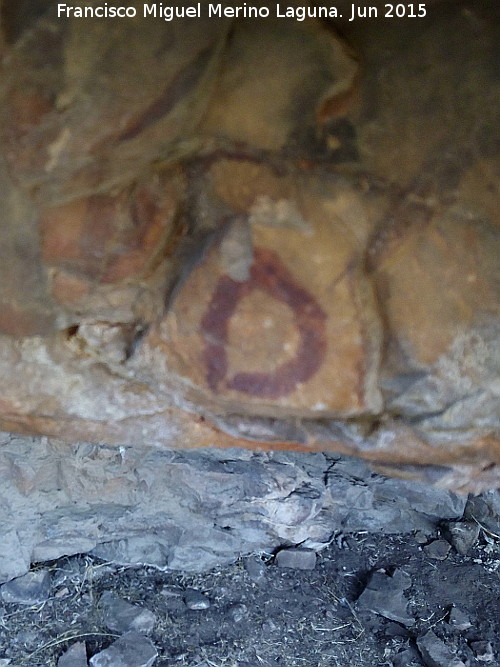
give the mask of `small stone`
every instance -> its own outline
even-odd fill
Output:
[[[83,642],[77,642],[68,648],[60,657],[57,664],[57,667],[87,667],[87,657],[86,644]]]
[[[453,607],[450,612],[448,623],[456,629],[460,631],[466,630],[472,627],[472,624],[467,615],[460,609],[456,607]]]
[[[257,556],[250,556],[244,559],[244,567],[249,577],[253,582],[257,583],[261,583],[265,580],[266,576],[266,566],[262,560]]]
[[[482,528],[485,528],[495,534],[500,535],[500,490],[491,490],[478,496],[473,496],[468,499],[467,504],[465,508],[464,515],[467,519],[480,523]]]
[[[100,602],[104,612],[104,622],[107,628],[118,633],[123,633],[131,631],[135,631],[144,634],[148,634],[152,631],[157,619],[154,613],[149,610],[129,603],[119,598],[111,592],[107,591],[101,596]]]
[[[154,663],[158,654],[152,642],[147,638],[136,632],[128,632],[118,639],[106,649],[100,652],[91,658],[89,663],[91,667],[151,667]]]
[[[493,662],[495,657],[493,651],[491,643],[487,641],[482,640],[480,641],[474,641],[470,643],[470,646],[475,655],[477,660],[484,662]]]
[[[11,664],[11,660],[7,658],[1,658],[0,661],[0,667],[6,667]]]
[[[368,584],[356,602],[356,607],[358,611],[369,611],[407,626],[411,626],[415,623],[415,619],[407,614],[407,602],[402,592],[411,585],[411,579],[407,574],[397,569],[391,578],[383,571],[375,571]]]
[[[241,622],[247,613],[247,608],[245,604],[239,603],[230,606],[228,610],[228,615],[231,620],[235,623]]]
[[[470,550],[477,541],[479,536],[480,526],[474,521],[459,521],[457,522],[448,522],[444,528],[443,531],[446,538],[459,554],[466,555]]]
[[[412,580],[409,574],[400,569],[398,569],[393,572],[393,574],[391,578],[393,583],[398,586],[403,590],[407,589],[412,585]]]
[[[417,638],[416,642],[425,664],[428,667],[465,667],[465,665],[450,649],[442,640],[438,638],[431,629],[426,634]]]
[[[29,572],[22,576],[14,579],[0,586],[0,590],[1,596],[4,602],[31,605],[42,602],[47,599],[50,593],[51,578],[48,570],[38,570]]]
[[[429,538],[429,534],[425,531],[421,529],[416,531],[414,536],[417,543],[420,544],[426,544]]]
[[[427,556],[436,560],[445,560],[447,557],[451,548],[449,543],[442,539],[438,539],[431,542],[431,543],[424,547],[424,551]]]
[[[316,554],[314,551],[305,549],[283,549],[278,552],[275,559],[277,566],[281,568],[291,568],[301,570],[313,570],[316,565]]]
[[[203,610],[208,609],[211,605],[210,600],[206,596],[196,589],[188,588],[184,594],[184,601],[189,610]]]

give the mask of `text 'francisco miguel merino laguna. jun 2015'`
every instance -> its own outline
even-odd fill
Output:
[[[350,22],[357,19],[378,18],[424,18],[427,13],[426,3],[387,3],[383,6],[371,6],[363,4],[352,4],[341,11],[333,5],[325,5],[289,6],[279,3],[260,6],[246,3],[232,6],[221,3],[198,2],[191,5],[165,5],[161,3],[144,4],[140,6],[121,6],[105,3],[94,5],[70,5],[57,3],[57,13],[59,18],[94,18],[98,19],[131,18],[141,17],[146,18],[158,18],[167,21],[188,18],[266,18],[273,17],[302,21],[308,18],[341,18],[344,14]]]

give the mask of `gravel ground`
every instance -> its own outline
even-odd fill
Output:
[[[199,575],[162,571],[149,567],[123,567],[79,555],[37,565],[23,578],[0,587],[0,666],[80,667],[88,663],[94,667],[188,666],[193,667],[314,667],[415,666],[448,667],[500,665],[500,538],[483,529],[465,555],[459,554],[444,537],[424,541],[420,535],[381,536],[365,533],[339,536],[320,554],[294,549],[242,559],[230,566]],[[125,641],[123,653],[116,650]]]

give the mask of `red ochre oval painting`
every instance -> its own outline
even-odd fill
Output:
[[[326,335],[326,315],[312,295],[298,284],[275,252],[264,248],[254,248],[254,258],[248,281],[238,282],[226,274],[219,279],[207,309],[201,320],[201,333],[204,344],[202,358],[206,371],[206,381],[212,391],[217,392],[222,383],[228,388],[251,396],[276,399],[291,394],[299,384],[308,381],[320,368],[324,360],[327,348]],[[230,377],[227,350],[230,321],[240,301],[254,290],[259,290],[289,307],[293,311],[294,323],[300,337],[295,356],[270,372],[234,372]]]

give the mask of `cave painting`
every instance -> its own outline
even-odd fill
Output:
[[[276,399],[288,395],[294,391],[299,383],[307,382],[321,367],[327,348],[325,324],[327,316],[312,295],[297,283],[274,251],[263,248],[255,248],[254,259],[248,280],[239,282],[226,275],[219,279],[208,307],[201,320],[201,331],[204,342],[203,361],[206,367],[206,381],[214,392],[224,380],[228,388],[251,396]],[[254,290],[260,290],[289,307],[293,312],[294,320],[300,339],[294,357],[269,372],[235,372],[229,377],[227,349],[230,321],[240,301]]]

